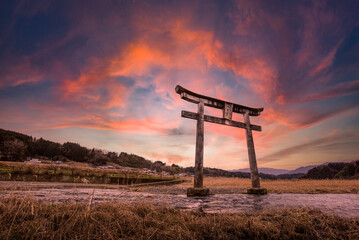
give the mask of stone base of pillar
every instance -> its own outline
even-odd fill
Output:
[[[267,189],[265,188],[248,188],[247,190],[247,194],[267,194]]]
[[[202,196],[206,196],[211,195],[210,190],[209,188],[188,188],[187,191],[187,197],[193,197]]]

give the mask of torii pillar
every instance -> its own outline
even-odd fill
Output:
[[[186,111],[182,111],[181,116],[187,118],[197,120],[196,141],[194,177],[194,187],[187,190],[187,196],[205,196],[210,194],[210,190],[203,187],[203,157],[204,135],[204,122],[210,122],[234,127],[243,128],[246,130],[246,135],[251,177],[252,183],[252,188],[247,188],[247,193],[252,194],[263,194],[268,193],[266,189],[260,187],[260,183],[257,165],[254,145],[252,133],[252,130],[261,131],[261,126],[253,125],[250,122],[250,116],[259,116],[263,109],[264,108],[253,108],[201,95],[190,91],[178,85],[174,88],[176,92],[181,95],[181,98],[190,102],[198,104],[198,112],[196,113]],[[223,118],[220,118],[212,116],[204,115],[204,106],[216,108],[223,110]],[[233,112],[243,114],[244,119],[244,123],[231,120]]]

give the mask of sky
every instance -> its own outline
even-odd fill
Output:
[[[250,118],[252,123],[262,126],[262,132],[253,132],[258,166],[288,169],[327,162],[359,160],[359,1],[216,1],[212,0],[144,1],[137,0],[95,1],[23,1],[3,0],[0,9],[0,128],[15,131],[61,143],[69,141],[78,143],[89,148],[98,148],[110,151],[133,153],[154,161],[158,160],[186,167],[194,165],[196,120],[181,118],[181,110],[197,111],[197,105],[183,100],[174,92],[177,84],[194,92],[247,106],[265,108],[260,116]],[[204,166],[228,169],[248,168],[248,155],[244,129],[205,123]],[[221,110],[205,107],[205,114],[222,117]],[[243,115],[234,114],[234,120],[243,121]]]

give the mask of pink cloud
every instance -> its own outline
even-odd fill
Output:
[[[36,67],[32,66],[31,62],[31,58],[27,57],[26,57],[15,60],[15,63],[11,65],[7,65],[2,75],[2,78],[0,82],[0,89],[5,88],[11,86],[18,86],[27,83],[36,83],[42,80],[45,75]]]
[[[165,161],[166,162],[170,165],[173,164],[177,164],[190,160],[190,159],[181,155],[175,154],[170,154],[152,153],[148,153],[149,158],[151,158]]]
[[[124,132],[136,132],[144,134],[152,133],[163,132],[172,127],[174,127],[172,123],[164,122],[159,122],[155,119],[136,119],[116,120],[104,119],[98,115],[98,117],[94,116],[89,116],[85,117],[77,117],[75,121],[73,118],[67,118],[61,119],[62,124],[56,124],[54,125],[50,124],[42,128],[34,129],[32,130],[57,129],[76,127],[93,129],[104,130],[110,130]]]
[[[321,62],[309,75],[310,76],[316,75],[316,74],[321,72],[326,69],[330,67],[333,63],[336,52],[337,54],[338,49],[342,43],[343,41],[341,40],[329,53]]]

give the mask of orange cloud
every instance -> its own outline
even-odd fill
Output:
[[[170,165],[173,164],[177,164],[182,162],[189,161],[191,158],[184,157],[180,155],[176,154],[169,154],[151,153],[146,154],[151,158],[161,160],[166,162]]]
[[[166,66],[171,64],[170,56],[157,49],[156,49],[144,44],[133,44],[128,46],[123,53],[120,53],[120,56],[114,58],[110,61],[109,72],[110,76],[124,76],[139,75],[148,74],[150,71],[150,67],[158,65]]]
[[[215,48],[221,48],[221,43],[215,40],[212,32],[191,29],[187,26],[185,21],[176,19],[177,20],[168,20],[164,27],[144,26],[142,22],[138,27],[147,29],[142,30],[147,33],[137,39],[126,45],[122,45],[113,55],[102,59],[93,59],[89,61],[87,67],[79,77],[65,80],[61,87],[64,99],[70,98],[74,100],[91,102],[100,101],[96,87],[105,87],[112,93],[115,86],[120,94],[113,94],[109,97],[110,99],[104,105],[109,107],[114,106],[117,101],[123,106],[125,100],[128,95],[125,87],[118,82],[114,83],[109,80],[115,77],[127,76],[136,79],[134,87],[139,86],[148,86],[148,80],[143,80],[142,77],[152,76],[152,70],[159,67],[163,70],[156,75],[154,81],[158,92],[165,90],[174,95],[173,86],[177,85],[174,79],[170,77],[170,71],[175,70],[186,72],[191,71],[200,71],[205,72],[212,63],[215,53]],[[205,80],[193,76],[189,79],[182,79],[189,86],[206,89],[209,79]],[[155,35],[165,33],[169,35],[168,41],[154,41]]]
[[[56,125],[45,128],[46,129],[56,129],[72,127],[76,127],[96,129],[103,130],[111,130],[123,132],[137,132],[146,134],[147,133],[151,133],[164,132],[169,128],[173,127],[173,123],[159,122],[153,119],[131,119],[115,121],[113,120],[105,120],[100,117],[94,117],[92,118],[87,118],[79,119],[75,122],[71,122],[63,124]]]
[[[77,102],[85,104],[90,104],[103,107],[108,108],[116,106],[124,106],[127,97],[129,93],[124,85],[117,81],[113,78],[109,78],[109,76],[107,73],[107,68],[100,60],[96,60],[88,67],[89,69],[78,78],[74,80],[68,79],[64,81],[60,87],[60,89],[63,93],[62,100],[66,100],[71,99],[71,101]],[[103,89],[107,90],[105,94],[100,90]]]

